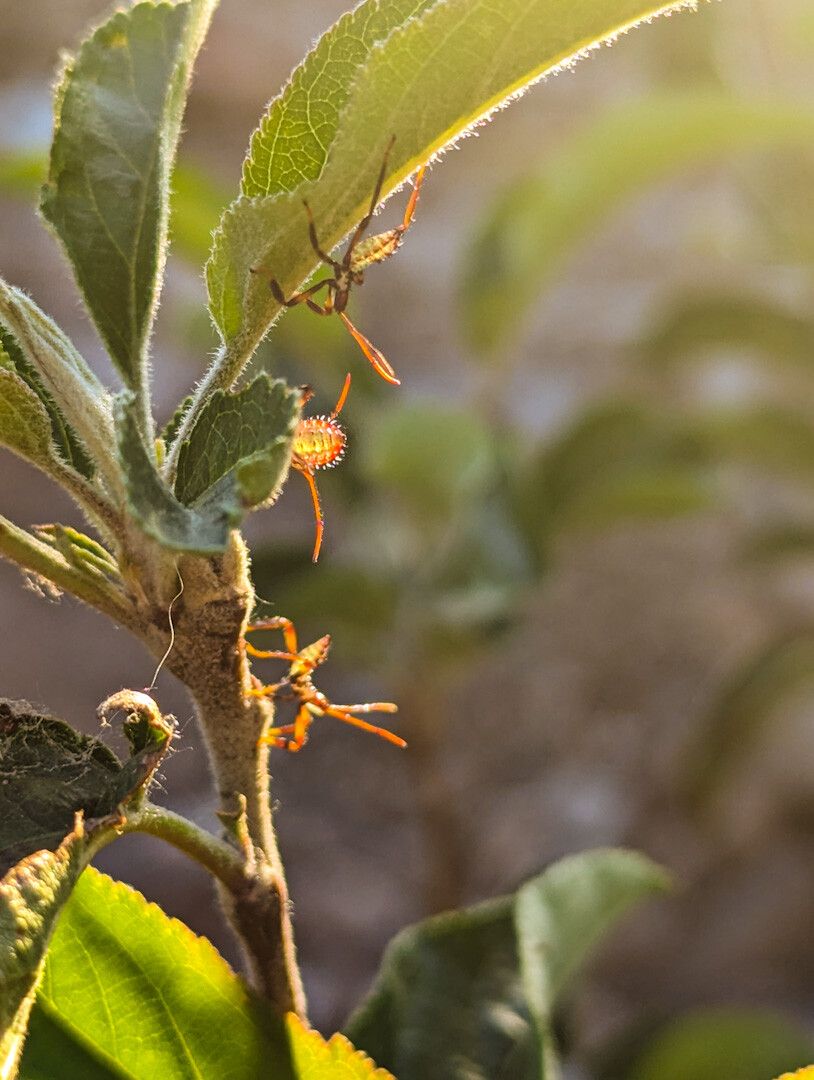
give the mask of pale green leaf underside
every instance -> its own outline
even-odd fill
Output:
[[[527,1002],[537,1025],[541,1043],[541,1080],[551,1080],[558,1075],[553,1060],[552,1022],[554,1006],[567,986],[601,940],[633,905],[649,895],[664,891],[670,883],[664,871],[647,858],[635,852],[616,849],[607,849],[583,853],[562,859],[518,891],[514,907],[514,917],[523,986]]]
[[[119,455],[131,514],[147,533],[168,549],[214,555],[225,549],[230,529],[238,524],[241,516],[240,509],[231,498],[199,510],[185,506],[179,501],[158,472],[155,461],[146,448],[137,420],[135,399],[131,396],[120,401],[117,408],[116,423]]]
[[[296,69],[283,92],[270,103],[268,110],[252,137],[248,156],[243,169],[242,194],[252,197],[294,191],[303,182],[316,180],[321,172],[336,134],[342,109],[348,98],[353,79],[376,45],[395,29],[429,8],[436,0],[369,0],[344,15],[322,36],[314,49]]]
[[[211,311],[232,356],[248,356],[280,310],[262,277],[250,274],[250,267],[264,267],[278,277],[285,292],[292,292],[316,267],[299,195],[308,195],[324,247],[331,249],[364,213],[389,137],[397,136],[383,190],[386,197],[418,167],[474,123],[549,70],[574,57],[597,40],[607,38],[636,21],[683,4],[661,4],[646,0],[595,0],[574,5],[573,0],[504,0],[498,5],[486,0],[441,0],[422,15],[397,26],[360,67],[345,100],[333,145],[318,182],[301,186],[294,195],[238,199],[224,214],[207,271]]]
[[[38,394],[54,423],[53,432],[64,457],[86,476],[92,469],[85,450],[89,452],[94,464],[104,470],[115,490],[117,479],[110,455],[113,428],[108,394],[67,337],[46,314],[24,293],[0,280],[0,324],[4,329],[5,350],[16,370]]]
[[[77,1080],[89,1076],[129,1077],[135,1080],[256,1080],[260,1077],[293,1080],[283,1026],[267,1018],[213,947],[131,889],[90,869],[82,876],[60,920],[50,948],[23,1064],[23,1079],[31,1062],[31,1075],[43,1075],[43,1064],[50,1063],[62,1080]],[[65,1045],[75,1046],[82,1071],[70,1071],[60,1064]],[[94,1067],[85,1071],[83,1060]]]
[[[210,504],[224,498],[236,500],[237,506],[251,507],[263,503],[278,490],[285,477],[290,457],[291,441],[300,413],[300,393],[287,387],[285,383],[262,373],[239,392],[218,391],[210,398],[180,450],[175,490],[180,501],[187,505],[203,502]]]
[[[215,0],[181,0],[175,4],[146,1],[117,13],[96,30],[67,69],[57,96],[56,130],[51,155],[49,180],[43,192],[42,210],[59,235],[72,262],[81,291],[113,359],[128,386],[138,388],[145,382],[146,349],[163,268],[168,220],[169,178],[176,147],[185,92],[192,64],[215,5]]]
[[[644,188],[686,169],[732,153],[778,147],[810,148],[814,134],[814,111],[793,103],[738,100],[718,93],[667,93],[615,107],[572,137],[531,178],[526,177],[503,194],[489,212],[465,256],[462,307],[464,325],[473,346],[484,350],[498,348],[517,326],[542,289],[580,242],[596,231],[613,211]]]
[[[0,444],[4,445],[46,471],[54,461],[55,449],[52,442],[50,419],[41,401],[27,383],[4,363],[8,358],[6,353],[0,348]]]

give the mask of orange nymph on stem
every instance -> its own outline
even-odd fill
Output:
[[[314,718],[328,715],[367,732],[375,734],[401,748],[407,747],[406,741],[388,730],[373,725],[352,714],[378,712],[395,713],[398,707],[392,702],[378,702],[348,705],[334,705],[312,682],[313,671],[325,661],[330,647],[331,637],[327,635],[299,650],[296,631],[291,620],[283,617],[274,617],[248,625],[246,634],[261,630],[282,630],[286,650],[259,650],[244,638],[246,652],[253,657],[263,659],[283,659],[290,663],[288,674],[279,682],[265,685],[258,683],[251,692],[255,697],[291,697],[299,704],[294,723],[270,728],[261,737],[258,744],[269,744],[297,752],[304,746],[308,738],[308,730]]]

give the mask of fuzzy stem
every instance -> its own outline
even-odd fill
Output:
[[[254,981],[280,1015],[292,1010],[304,1016],[305,1002],[296,959],[286,880],[273,826],[268,771],[268,746],[257,744],[266,727],[273,721],[273,703],[251,696],[252,681],[243,641],[246,623],[254,602],[245,543],[235,532],[224,557],[214,561],[192,556],[179,561],[178,572],[186,586],[177,610],[175,645],[166,663],[191,691],[205,738],[223,813],[245,819],[245,827],[257,860],[250,887],[237,896],[221,889],[225,910],[242,942]]]

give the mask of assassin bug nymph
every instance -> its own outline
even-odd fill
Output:
[[[303,418],[298,424],[294,434],[291,465],[303,474],[309,486],[312,498],[316,522],[316,533],[312,561],[317,562],[321,548],[324,531],[324,520],[314,474],[317,470],[332,467],[342,460],[347,440],[346,433],[336,419],[344,405],[350,388],[351,377],[348,373],[334,410],[327,416],[321,415]],[[302,405],[313,397],[313,390],[307,386],[302,388]]]
[[[261,630],[282,630],[286,650],[258,650],[244,637],[246,652],[254,658],[287,660],[290,665],[288,673],[281,681],[273,684],[255,686],[250,692],[255,697],[282,697],[288,695],[299,703],[294,723],[269,728],[261,737],[257,745],[273,745],[294,752],[299,751],[307,741],[309,728],[315,717],[330,716],[370,733],[376,734],[403,749],[407,742],[389,730],[369,724],[354,714],[375,712],[396,713],[397,707],[394,703],[382,702],[348,705],[334,705],[312,682],[313,671],[327,659],[331,641],[329,634],[299,650],[296,631],[292,622],[285,617],[274,617],[248,625],[246,634]]]
[[[274,298],[285,307],[293,307],[303,303],[319,315],[339,314],[348,330],[378,374],[392,384],[399,386],[400,382],[388,360],[352,323],[345,312],[351,287],[363,284],[365,269],[390,257],[397,251],[406,232],[413,222],[415,210],[426,169],[423,165],[414,176],[413,187],[401,224],[392,229],[363,239],[379,201],[386,174],[389,155],[395,140],[393,135],[387,146],[368,210],[355,229],[340,262],[334,259],[322,249],[317,235],[315,223],[309,204],[304,201],[308,221],[310,242],[319,259],[333,270],[333,275],[322,279],[301,292],[295,293],[287,299],[278,280],[261,268],[252,268],[252,272],[266,274]],[[324,303],[320,304],[313,297],[324,288],[328,290]]]

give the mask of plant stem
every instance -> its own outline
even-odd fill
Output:
[[[130,816],[124,829],[125,833],[138,832],[150,834],[169,843],[201,864],[228,889],[234,893],[239,893],[246,886],[246,869],[244,861],[231,845],[200,828],[192,822],[169,810],[148,803],[139,811]]]
[[[178,572],[186,587],[176,610],[175,642],[166,664],[187,686],[192,694],[205,738],[223,813],[239,818],[244,814],[254,865],[246,887],[237,893],[221,888],[225,910],[241,941],[254,981],[280,1015],[292,1010],[304,1017],[305,1001],[295,951],[286,880],[273,826],[268,771],[268,746],[259,744],[260,737],[273,719],[273,702],[252,696],[252,678],[242,640],[248,616],[255,602],[248,571],[248,554],[241,536],[235,532],[225,555],[216,561],[190,556],[179,561]]]

